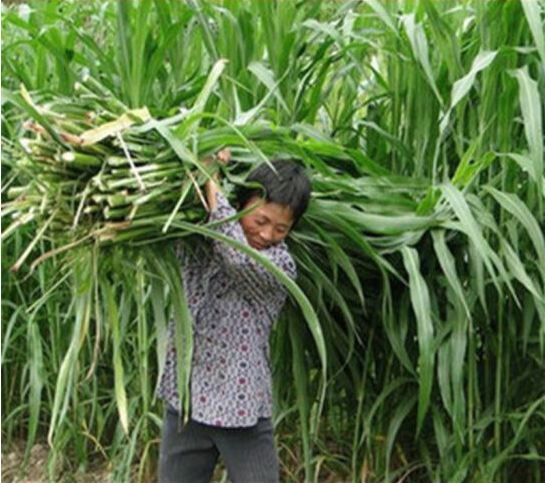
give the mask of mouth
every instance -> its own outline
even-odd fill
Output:
[[[266,248],[266,245],[265,245],[254,240],[250,240],[250,245],[254,248],[258,250],[261,250]]]

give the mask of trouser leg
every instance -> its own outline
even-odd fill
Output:
[[[214,442],[198,423],[190,420],[188,424],[179,430],[179,419],[176,412],[166,409],[163,421],[163,426],[161,432],[161,440],[159,460],[159,483],[209,483],[211,479],[219,454]]]
[[[223,429],[215,433],[216,444],[221,454],[230,478],[233,483],[279,483],[279,463],[276,449],[274,443],[272,421],[268,419],[260,419],[256,426],[249,428]]]

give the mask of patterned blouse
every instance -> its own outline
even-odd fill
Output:
[[[177,247],[177,254],[181,260],[184,285],[190,311],[193,318],[194,348],[191,377],[191,419],[209,425],[227,427],[247,427],[255,425],[259,418],[271,418],[272,400],[269,343],[270,330],[286,299],[286,289],[266,268],[252,258],[220,241],[213,240],[213,256],[205,260],[197,258]],[[174,322],[170,321],[165,369],[158,387],[158,395],[174,408],[178,408],[178,397],[176,371],[176,350],[174,340]],[[285,243],[280,243],[260,251],[292,278],[296,278],[296,267]],[[210,221],[217,221],[234,216],[236,212],[222,193],[217,193],[217,206],[210,216]],[[219,224],[214,230],[241,242],[248,244],[239,220]]]

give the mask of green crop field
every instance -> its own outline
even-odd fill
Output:
[[[40,481],[78,482],[99,466],[103,474],[95,481],[155,482],[163,404],[154,394],[165,356],[167,321],[175,318],[179,360],[178,383],[187,406],[192,326],[172,244],[182,238],[190,247],[221,236],[207,223],[202,191],[212,172],[199,160],[228,146],[233,162],[221,167],[226,194],[242,183],[251,169],[274,158],[295,158],[305,165],[314,186],[309,209],[287,241],[299,269],[296,284],[253,249],[244,249],[277,276],[288,288],[289,300],[271,334],[275,434],[284,482],[373,483],[542,483],[545,479],[545,232],[544,202],[545,2],[538,0],[197,1],[45,1],[2,3],[2,313],[1,382],[3,475],[7,481],[24,481],[23,472],[33,466],[33,447],[47,448]],[[4,455],[17,445],[22,447],[15,468],[6,469]],[[227,481],[226,471],[217,471],[217,481]]]

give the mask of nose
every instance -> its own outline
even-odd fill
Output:
[[[269,242],[272,241],[273,237],[273,232],[272,227],[264,227],[260,232],[259,234],[260,238],[264,240],[265,242]]]

